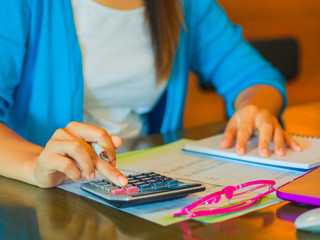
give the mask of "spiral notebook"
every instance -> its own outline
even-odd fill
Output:
[[[268,158],[264,158],[259,156],[258,147],[258,137],[253,137],[249,142],[247,146],[247,151],[246,155],[238,155],[235,150],[235,146],[229,149],[221,149],[220,145],[222,141],[222,134],[221,134],[195,141],[185,146],[184,149],[186,151],[200,153],[206,155],[223,157],[237,161],[243,161],[269,165],[281,167],[301,169],[310,169],[315,167],[320,166],[320,139],[315,137],[311,137],[294,135],[293,138],[302,146],[303,150],[302,152],[295,152],[290,149],[286,149],[286,155],[282,157],[275,155],[272,143],[270,146],[270,150],[271,154]]]

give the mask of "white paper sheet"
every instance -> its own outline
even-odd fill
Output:
[[[273,168],[264,166],[245,164],[230,162],[224,159],[210,159],[188,154],[180,149],[190,140],[181,140],[175,143],[149,150],[136,154],[120,156],[117,165],[124,174],[129,174],[128,170],[140,172],[147,172],[152,171],[178,179],[200,182],[206,184],[206,191],[199,193],[190,195],[184,198],[144,205],[126,208],[121,208],[120,210],[163,225],[166,225],[184,220],[180,218],[166,218],[183,207],[188,205],[196,201],[202,197],[216,191],[218,191],[229,185],[235,185],[254,180],[275,180],[278,187],[304,173],[291,170]],[[71,192],[93,199],[102,203],[108,205],[106,202],[81,190],[80,183],[75,183],[67,180],[64,184],[58,187]]]

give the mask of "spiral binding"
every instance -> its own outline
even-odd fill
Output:
[[[291,136],[295,136],[309,139],[313,139],[320,140],[320,137],[307,135],[292,133],[290,133]]]

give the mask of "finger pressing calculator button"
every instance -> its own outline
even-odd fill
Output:
[[[178,180],[176,180],[164,175],[158,174],[154,172],[149,172],[145,173],[141,173],[128,176],[128,184],[121,188],[105,178],[101,179],[98,178],[81,184],[81,189],[82,189],[103,198],[111,204],[117,207],[124,207],[139,204],[149,203],[154,201],[170,199],[178,197],[181,197],[193,192],[203,191],[205,187],[199,184],[186,184]],[[183,183],[184,185],[180,187]]]

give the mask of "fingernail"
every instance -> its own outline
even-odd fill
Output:
[[[91,180],[95,179],[96,175],[95,172],[96,171],[92,172],[90,176],[90,180]]]
[[[279,147],[278,150],[279,152],[283,152],[285,150],[281,147]]]
[[[261,154],[265,156],[268,156],[268,150],[265,148],[264,147],[261,151]]]
[[[278,155],[279,153],[282,157],[284,154],[284,149],[282,147],[278,147],[277,149]]]
[[[227,146],[227,141],[225,140],[223,140],[220,145],[221,148],[226,148]]]
[[[118,180],[120,183],[120,184],[124,186],[127,185],[127,180],[124,176],[120,176],[119,175]]]
[[[245,153],[244,148],[240,147],[239,147],[237,151],[239,155],[240,154],[243,155]]]

